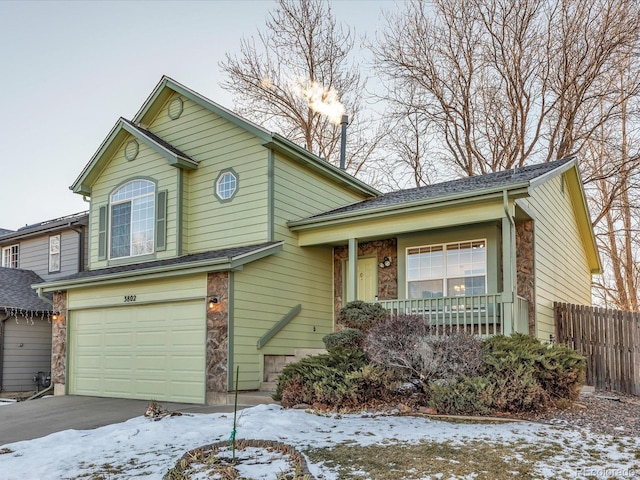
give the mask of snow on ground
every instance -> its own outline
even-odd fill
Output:
[[[323,416],[299,410],[286,410],[276,405],[262,405],[240,411],[236,438],[272,440],[287,443],[299,449],[328,446],[347,441],[366,445],[386,443],[391,441],[414,442],[420,441],[449,442],[463,445],[472,439],[501,444],[524,442],[534,445],[546,445],[558,452],[557,456],[537,467],[538,474],[548,478],[557,478],[561,474],[570,478],[582,478],[577,472],[585,468],[617,469],[640,475],[633,451],[640,451],[640,437],[619,439],[599,435],[583,430],[573,430],[533,423],[473,424],[451,423],[410,416],[340,415]],[[105,478],[116,479],[142,478],[159,480],[187,450],[228,438],[232,430],[233,414],[203,414],[168,417],[156,421],[140,416],[124,422],[92,430],[67,430],[34,440],[4,445],[11,452],[0,455],[0,478],[4,480],[32,478],[65,479],[80,477],[86,478],[97,472],[110,472]],[[338,479],[335,472],[320,464],[309,464],[310,469],[314,475],[322,474],[326,480]],[[276,461],[262,468],[263,478],[275,478],[282,470],[282,463]],[[600,457],[606,464],[594,464],[589,452],[594,449],[603,452]]]

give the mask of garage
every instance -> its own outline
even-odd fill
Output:
[[[51,335],[52,327],[50,321],[40,318],[31,318],[19,316],[0,321],[0,390],[14,392],[22,392],[34,390],[39,386],[33,380],[34,376],[39,372],[49,373],[51,363]]]
[[[76,310],[69,311],[69,394],[195,403],[205,403],[205,383],[206,323],[202,301],[175,302]]]

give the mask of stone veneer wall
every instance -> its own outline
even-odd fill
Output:
[[[533,219],[516,223],[516,257],[517,279],[517,295],[529,301],[529,335],[535,335],[535,319],[534,302],[535,298],[534,285],[534,226]]]
[[[53,311],[58,313],[58,318],[52,322],[52,349],[51,370],[52,382],[54,386],[54,395],[64,395],[66,392],[65,386],[66,382],[67,348],[67,318],[68,314],[67,307],[67,291],[53,293]]]
[[[227,391],[228,349],[228,320],[229,314],[228,310],[229,300],[228,296],[229,290],[229,272],[217,272],[207,274],[207,303],[212,296],[218,296],[218,304],[212,309],[207,308],[207,339],[206,362],[206,399],[208,404],[225,404]]]
[[[379,263],[387,256],[392,262],[389,267],[382,268],[378,267],[378,296],[379,300],[386,300],[397,299],[398,292],[397,247],[397,238],[381,240],[360,243],[358,246],[358,257],[371,256],[376,254]],[[334,307],[336,315],[338,314],[343,305],[343,262],[348,259],[348,246],[334,247]]]

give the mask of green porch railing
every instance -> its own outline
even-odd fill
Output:
[[[430,332],[436,334],[443,334],[455,331],[463,331],[484,337],[504,333],[504,305],[502,293],[480,295],[413,299],[405,299],[377,301],[381,305],[393,315],[417,315],[422,317],[426,325],[430,327]],[[517,296],[511,332],[516,331],[523,333],[528,333],[528,301]]]
[[[430,328],[430,332],[436,334],[443,334],[455,331],[463,331],[482,336],[490,336],[503,332],[501,321],[503,314],[502,293],[469,296],[446,297],[379,301],[381,305],[393,315],[420,315]]]

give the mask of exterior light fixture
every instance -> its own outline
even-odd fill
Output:
[[[389,267],[392,263],[391,259],[387,256],[386,255],[380,263],[379,261],[379,266],[380,268],[384,268]]]
[[[209,299],[208,304],[208,308],[211,310],[215,309],[219,303],[219,299],[218,296],[213,296]]]
[[[60,317],[59,312],[53,312],[52,317],[51,317],[53,321],[57,321],[59,318]]]

